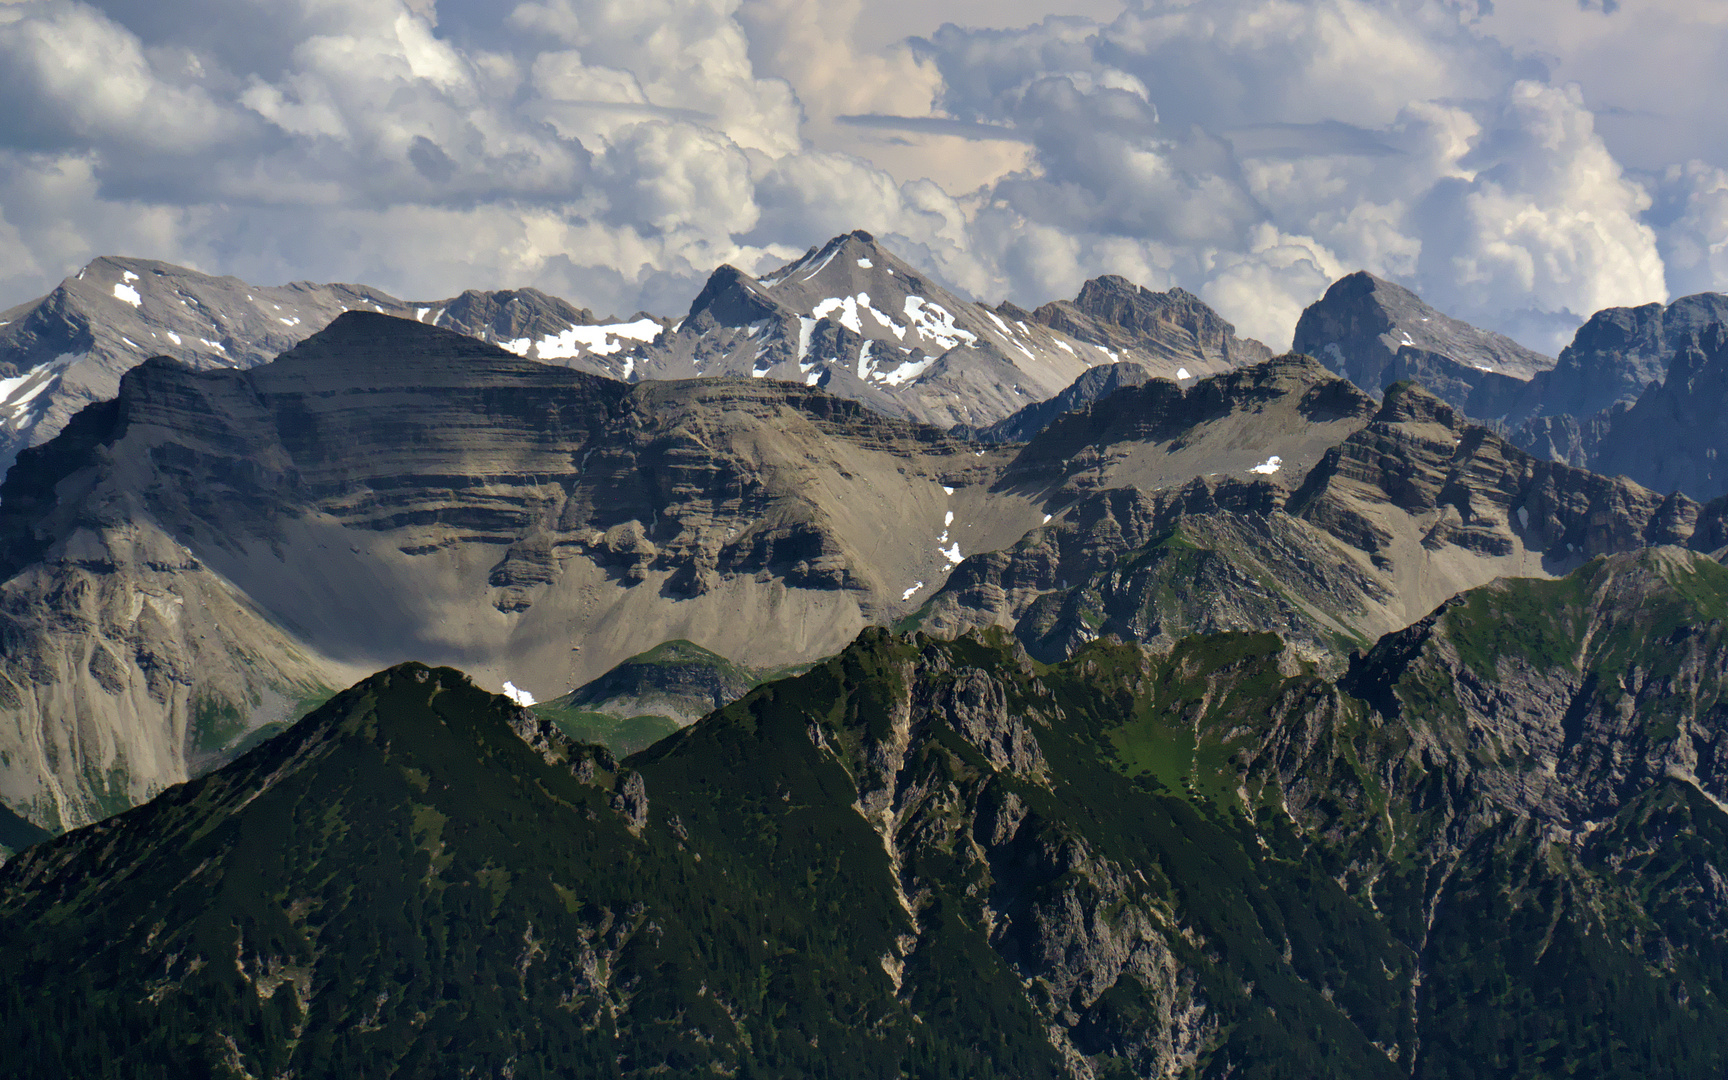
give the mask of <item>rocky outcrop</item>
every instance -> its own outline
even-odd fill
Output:
[[[1003,488],[1034,488],[1042,484],[1061,484],[1070,492],[1083,493],[1115,487],[1150,489],[1183,485],[1198,475],[1296,477],[1313,465],[1327,449],[1365,424],[1376,409],[1371,399],[1306,356],[1288,354],[1273,360],[1183,386],[1161,378],[1120,390],[1089,406],[1058,416],[1020,451],[998,485]]]
[[[1723,732],[1714,689],[1728,679],[1720,621],[1652,619],[1652,613],[1714,602],[1728,587],[1728,573],[1709,558],[1669,547],[1597,559],[1564,582],[1505,581],[1462,594],[1410,628],[1389,637],[1354,661],[1346,687],[1412,727],[1425,770],[1448,773],[1450,790],[1537,821],[1556,838],[1582,843],[1596,823],[1612,817],[1644,791],[1677,778],[1720,803],[1728,799],[1728,733]],[[1485,759],[1470,749],[1485,744],[1499,748],[1499,757]],[[1520,620],[1520,632],[1511,636],[1496,628],[1507,620]],[[1473,809],[1457,800],[1448,813],[1466,817]],[[1440,709],[1429,695],[1438,687],[1446,688]]]

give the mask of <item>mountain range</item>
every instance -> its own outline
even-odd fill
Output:
[[[0,796],[35,823],[57,829],[96,819],[179,782],[369,671],[414,658],[462,667],[487,684],[550,701],[667,640],[683,639],[759,670],[832,656],[868,625],[916,625],[950,634],[979,625],[1009,626],[1039,658],[1055,660],[1101,632],[1162,644],[1196,630],[1273,629],[1321,665],[1419,618],[1455,592],[1510,574],[1562,574],[1594,555],[1710,536],[1721,511],[1524,454],[1414,386],[1394,388],[1380,404],[1307,358],[1291,355],[1183,386],[1157,378],[1060,417],[1026,444],[971,443],[796,383],[744,377],[630,384],[538,362],[417,321],[352,311],[268,365],[199,372],[155,359],[126,373],[117,399],[84,410],[54,441],[25,451],[0,490],[0,606],[9,645],[0,661]]]
[[[46,442],[86,405],[115,397],[122,374],[150,357],[167,355],[196,370],[249,368],[275,358],[347,310],[365,310],[428,322],[500,344],[519,354],[606,374],[610,367],[593,359],[622,350],[623,343],[657,335],[661,324],[642,314],[629,321],[603,318],[532,289],[497,292],[469,291],[451,300],[407,303],[368,286],[299,282],[281,287],[258,287],[231,277],[215,277],[154,260],[105,257],[96,259],[44,297],[0,314],[0,470],[10,466],[21,448]]]
[[[41,302],[7,314],[16,460],[0,489],[0,859],[0,1026],[12,1074],[150,1076],[1418,1077],[1713,1076],[1728,1064],[1727,888],[1728,498],[1714,476],[1728,382],[1728,300],[1712,294],[1595,315],[1556,361],[1442,314],[1396,284],[1352,274],[1303,314],[1296,352],[1274,357],[1181,289],[1159,294],[1108,276],[1036,311],[966,301],[853,232],[759,279],[721,267],[681,318],[605,318],[530,289],[409,305],[357,286],[253,287],[140,260],[100,259]]]
[[[1046,304],[1034,312],[964,301],[897,258],[861,231],[835,238],[759,281],[729,266],[717,269],[681,320],[638,312],[627,319],[602,316],[531,288],[465,292],[454,298],[419,302],[401,301],[369,286],[299,282],[269,289],[148,259],[99,257],[45,297],[0,313],[0,471],[10,466],[20,448],[46,442],[83,406],[115,397],[122,373],[153,356],[169,356],[197,370],[248,368],[269,361],[351,309],[393,315],[464,333],[524,357],[627,381],[734,375],[770,376],[820,386],[885,413],[934,423],[988,425],[1030,403],[1050,398],[1089,368],[1125,359],[1167,377],[1195,378],[1270,357],[1265,345],[1237,337],[1232,326],[1183,289],[1157,294],[1110,275],[1086,283],[1075,300]]]

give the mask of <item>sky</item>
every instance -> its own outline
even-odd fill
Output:
[[[443,298],[467,288],[539,287],[603,314],[680,313],[720,263],[762,274],[832,236],[858,227],[972,298],[1036,306],[1104,272],[1197,293],[1248,335],[1287,348],[1297,316],[1339,276],[1362,268],[1409,286],[1443,310],[1555,354],[1589,313],[1728,286],[1728,0],[1084,0],[1062,4],[950,0],[0,0],[0,308],[33,298],[99,254],[151,257],[269,285],[295,280],[364,282],[409,300]]]

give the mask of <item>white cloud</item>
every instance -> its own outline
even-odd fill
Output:
[[[1601,141],[1575,87],[1556,88],[1526,81],[1515,84],[1461,162],[1472,178],[1439,181],[1420,213],[1425,244],[1418,277],[1433,301],[1472,313],[1510,314],[1518,310],[1585,317],[1602,307],[1667,300],[1667,287],[1653,229],[1639,219],[1652,200],[1641,186],[1628,179]],[[1543,343],[1556,350],[1563,341]]]
[[[1668,195],[1678,204],[1679,214],[1661,230],[1660,237],[1671,288],[1677,296],[1706,291],[1728,291],[1728,171],[1693,159],[1683,165],[1673,165],[1662,179]]]
[[[198,88],[162,78],[146,57],[138,39],[91,8],[67,1],[23,5],[0,20],[0,97],[8,103],[0,119],[0,133],[13,146],[76,146],[88,140],[112,141],[134,151],[165,150],[196,154],[221,138],[239,135],[237,118]]]
[[[1728,122],[1721,111],[1728,19],[1681,0],[1626,0],[1615,13],[1524,0],[1150,0],[1090,2],[1091,17],[1044,14],[1022,0],[991,10],[992,29],[937,24],[970,9],[942,0],[542,0],[502,7],[479,0],[253,0],[238,19],[225,0],[31,0],[0,6],[0,188],[0,289],[16,302],[94,255],[122,250],[262,280],[361,279],[410,297],[533,283],[597,309],[677,311],[720,261],[760,270],[841,230],[864,227],[973,296],[1039,304],[1110,271],[1159,289],[1182,284],[1269,345],[1287,344],[1296,313],[1339,274],[1360,267],[1406,282],[1445,309],[1548,347],[1594,308],[1728,284]],[[908,44],[883,28],[887,17],[928,36]]]

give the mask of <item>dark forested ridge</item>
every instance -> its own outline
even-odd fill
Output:
[[[1727,569],[1703,556],[1660,549],[1594,560],[1560,581],[1507,581],[1470,592],[1354,657],[1346,675],[1328,680],[1267,633],[1188,637],[1163,654],[1105,639],[1047,667],[999,631],[946,640],[868,630],[845,652],[799,676],[772,683],[622,762],[447,670],[407,664],[371,677],[233,764],[125,814],[32,847],[0,869],[0,1037],[11,1076],[1423,1077],[1712,1077],[1728,1068],[1728,818]]]

